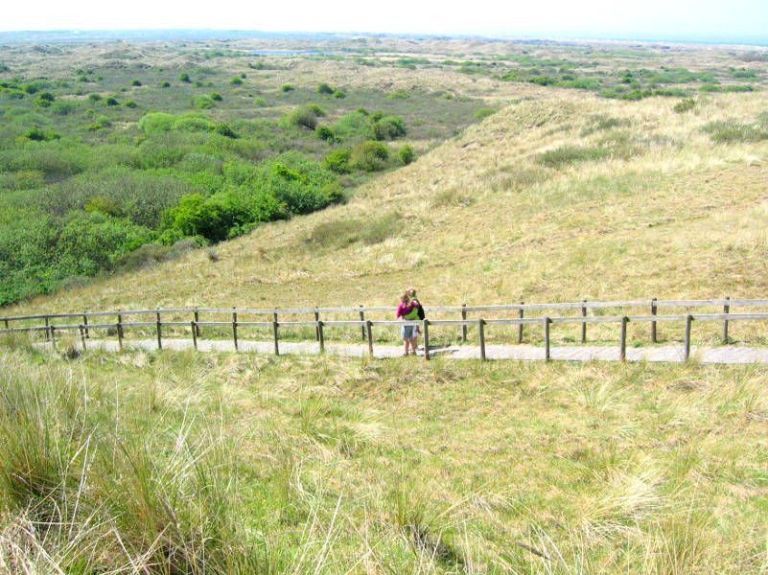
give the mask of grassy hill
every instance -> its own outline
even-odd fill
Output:
[[[686,111],[674,112],[677,101],[657,98],[628,103],[561,91],[543,90],[523,98],[406,167],[366,184],[348,204],[289,221],[265,225],[246,237],[207,250],[134,274],[121,275],[19,306],[12,312],[38,309],[65,310],[164,305],[263,305],[392,303],[405,285],[419,286],[424,301],[439,303],[566,300],[586,298],[761,296],[766,292],[765,254],[768,98],[760,93],[701,97],[682,106]]]
[[[765,515],[768,508],[768,403],[764,391],[766,368],[687,365],[549,364],[389,361],[178,353],[90,353],[69,360],[11,340],[0,353],[0,494],[0,571],[43,572],[382,574],[766,573],[767,561]],[[768,96],[761,93],[704,95],[693,100],[647,98],[639,102],[602,99],[577,91],[523,86],[512,104],[408,165],[370,181],[344,205],[260,227],[248,235],[147,269],[110,277],[18,305],[7,312],[185,305],[393,304],[404,286],[417,286],[425,304],[618,298],[741,296],[765,297],[768,209]]]

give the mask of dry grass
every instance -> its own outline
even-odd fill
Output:
[[[766,441],[767,404],[762,389],[766,374],[763,368],[708,368],[693,366],[552,365],[390,362],[184,354],[95,355],[74,361],[16,351],[0,356],[6,398],[0,416],[5,432],[30,419],[25,435],[41,440],[61,457],[43,468],[43,460],[30,459],[30,469],[45,469],[50,495],[42,487],[30,495],[12,472],[20,472],[19,459],[6,457],[22,444],[28,452],[39,443],[13,441],[1,447],[3,486],[16,485],[13,497],[0,497],[0,565],[16,564],[51,572],[76,568],[164,571],[163,561],[185,560],[190,573],[246,573],[256,565],[270,573],[708,573],[765,572]],[[103,476],[102,470],[114,467],[121,473]],[[24,384],[39,380],[37,389]]]

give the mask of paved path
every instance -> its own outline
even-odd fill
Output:
[[[768,364],[768,348],[754,348],[735,346],[691,347],[691,359],[700,363],[715,364]],[[619,361],[619,347],[595,346],[551,347],[551,359],[562,361]],[[683,345],[665,345],[643,348],[628,348],[626,352],[628,362],[682,362],[684,358]],[[545,360],[543,347],[528,345],[486,345],[486,356],[487,360]],[[480,349],[476,346],[449,346],[430,349],[431,355],[456,359],[480,359]],[[297,342],[281,341],[279,345],[280,353],[287,355],[318,355],[320,351],[317,342]],[[330,355],[353,357],[364,357],[368,355],[367,345],[326,343],[325,352]],[[239,351],[274,355],[274,342],[239,340]],[[220,351],[235,351],[232,341],[200,339],[198,343],[198,350],[203,352]],[[379,358],[394,358],[402,355],[402,346],[374,345],[374,357]],[[193,343],[188,339],[163,338],[163,350],[193,350]],[[157,350],[157,342],[153,339],[138,340],[124,340],[125,349]],[[118,350],[118,343],[113,340],[89,339],[86,344],[88,349]]]

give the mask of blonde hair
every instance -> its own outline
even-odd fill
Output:
[[[411,299],[407,291],[400,296],[400,301],[403,303],[405,303],[409,301]]]

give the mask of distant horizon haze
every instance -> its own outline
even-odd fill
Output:
[[[65,32],[70,33],[180,31],[235,32],[305,34],[377,34],[443,36],[472,36],[503,39],[599,40],[716,43],[768,45],[768,0],[647,0],[643,3],[605,0],[540,0],[536,2],[510,2],[501,5],[491,0],[483,0],[447,6],[435,0],[409,1],[391,0],[383,10],[369,11],[352,0],[328,0],[321,4],[304,0],[287,0],[278,4],[246,5],[234,0],[220,0],[214,9],[191,8],[189,4],[173,0],[160,3],[147,0],[133,0],[128,9],[93,0],[75,0],[65,3],[49,0],[34,3],[14,4],[7,7],[0,22],[0,32],[15,33]]]

